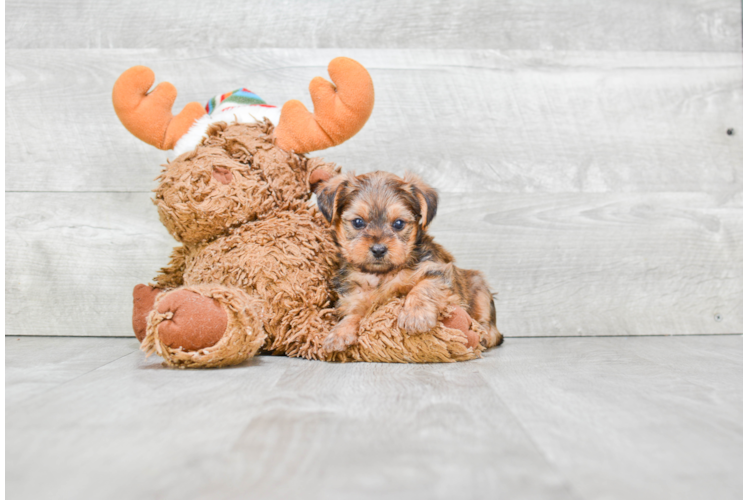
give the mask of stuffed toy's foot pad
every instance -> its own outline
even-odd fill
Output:
[[[156,308],[160,314],[172,314],[158,325],[158,333],[162,343],[173,349],[181,347],[188,351],[195,351],[215,345],[223,336],[226,331],[229,316],[219,302],[213,299],[188,290],[177,290],[162,298]]]
[[[479,334],[471,329],[471,319],[467,312],[462,307],[457,307],[449,317],[445,318],[442,322],[444,326],[448,328],[461,330],[467,337],[467,345],[472,348],[477,347],[479,340]]]
[[[154,303],[157,295],[164,290],[141,284],[134,286],[133,295],[133,316],[132,321],[133,329],[138,341],[142,342],[146,335],[147,317],[153,308]]]

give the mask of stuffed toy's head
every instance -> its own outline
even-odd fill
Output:
[[[215,123],[208,128],[205,139],[191,151],[181,155],[166,165],[160,176],[154,199],[161,221],[178,241],[189,244],[207,240],[245,222],[257,220],[281,210],[294,209],[297,204],[307,202],[315,185],[339,171],[336,165],[283,150],[272,142],[273,125],[266,118],[262,123],[236,124]]]
[[[190,103],[175,117],[170,110],[177,95],[174,86],[164,81],[148,93],[155,80],[154,72],[143,66],[132,67],[120,76],[113,89],[113,101],[116,113],[125,127],[138,138],[161,149],[173,149],[178,157],[166,165],[160,177],[155,199],[162,222],[177,240],[184,243],[195,243],[215,237],[242,223],[259,219],[280,209],[290,209],[308,200],[316,185],[340,171],[335,165],[316,158],[308,158],[303,154],[341,144],[360,130],[370,116],[374,102],[373,84],[365,68],[352,59],[336,58],[327,67],[334,85],[319,77],[313,79],[309,86],[314,108],[313,115],[298,100],[287,101],[281,110],[268,104],[247,88],[213,97],[204,108],[196,102]]]

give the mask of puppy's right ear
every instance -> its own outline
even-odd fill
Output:
[[[415,195],[419,203],[421,222],[421,226],[425,229],[429,225],[436,215],[438,202],[438,194],[436,190],[428,185],[416,175],[411,173],[406,173],[404,177],[405,181],[410,185],[411,192]]]
[[[348,185],[348,181],[345,175],[338,175],[328,181],[323,183],[321,187],[316,191],[318,208],[328,222],[332,223],[338,214],[338,209],[340,205],[340,201],[344,198]]]

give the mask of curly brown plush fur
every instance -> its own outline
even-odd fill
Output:
[[[284,151],[273,143],[271,122],[253,124],[214,124],[203,143],[164,166],[154,198],[161,221],[182,246],[175,248],[170,262],[154,280],[159,293],[148,287],[136,287],[133,323],[144,351],[161,355],[170,367],[217,367],[239,363],[261,351],[311,359],[335,361],[434,362],[460,361],[479,357],[482,348],[476,339],[486,337],[486,332],[473,321],[468,333],[443,325],[453,310],[442,311],[440,323],[432,331],[419,335],[403,335],[396,323],[402,300],[396,298],[375,311],[362,322],[361,342],[344,352],[326,353],[321,344],[335,323],[332,306],[336,298],[330,284],[337,267],[335,248],[326,219],[310,203],[313,189],[309,179],[328,178],[340,171],[334,164]],[[210,314],[226,315],[213,321],[206,321],[203,308],[211,308]],[[198,346],[189,351],[183,345]]]

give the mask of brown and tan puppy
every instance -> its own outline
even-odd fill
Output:
[[[407,174],[404,179],[383,171],[358,175],[350,174],[336,176],[325,183],[317,193],[319,210],[332,225],[333,238],[339,250],[341,266],[334,283],[339,296],[337,311],[340,321],[325,340],[324,347],[329,351],[340,351],[357,342],[360,320],[378,306],[397,296],[405,296],[405,304],[398,318],[398,326],[410,334],[429,331],[437,325],[440,312],[453,305],[459,305],[489,333],[482,343],[486,348],[501,344],[502,337],[497,329],[494,301],[482,272],[460,269],[454,265],[454,257],[425,232],[436,214],[438,198],[436,191],[415,175]]]

